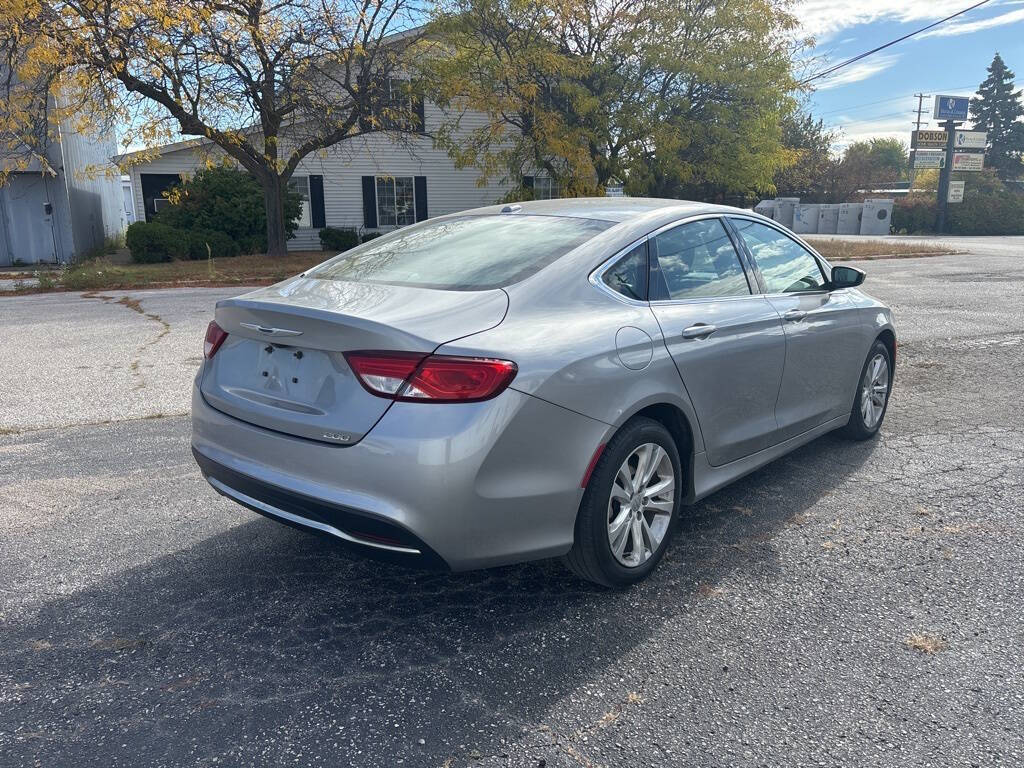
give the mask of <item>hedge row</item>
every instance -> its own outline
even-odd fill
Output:
[[[319,231],[319,237],[323,250],[330,251],[344,252],[363,242],[379,237],[382,233],[375,231],[365,231],[360,234],[355,228],[348,227],[344,228],[326,227]]]
[[[187,259],[195,260],[238,256],[242,249],[234,239],[224,232],[206,229],[187,230],[171,226],[159,221],[133,223],[127,230],[126,242],[135,263],[153,263]],[[320,239],[323,249],[327,251],[343,252],[359,244],[380,236],[381,232],[373,231],[358,232],[353,228],[336,228],[328,227],[320,230]]]
[[[213,230],[182,230],[157,222],[136,222],[129,226],[126,235],[126,244],[131,253],[133,261],[140,263],[154,263],[182,259],[198,260],[213,257],[217,258],[238,256],[240,252],[238,244],[227,234]]]
[[[1015,235],[1024,234],[1024,194],[1004,184],[991,172],[962,174],[966,183],[963,202],[949,204],[947,210],[947,232],[964,235]],[[934,232],[937,216],[937,204],[935,192],[914,194],[895,201],[892,222],[895,232],[911,234]]]

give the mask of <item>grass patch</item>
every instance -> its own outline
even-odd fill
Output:
[[[939,652],[948,648],[947,642],[938,636],[922,633],[913,633],[906,638],[906,645],[913,650],[929,655]]]
[[[335,254],[321,252],[295,252],[279,258],[271,258],[261,254],[193,261],[176,261],[151,264],[118,264],[104,257],[72,266],[62,271],[39,274],[39,286],[22,286],[10,293],[23,293],[57,291],[91,291],[223,285],[263,285],[277,282],[301,273]]]
[[[897,258],[925,257],[959,253],[955,249],[936,245],[911,242],[897,242],[874,240],[867,238],[858,240],[834,239],[827,236],[806,236],[805,239],[823,256],[832,263],[851,260],[867,260]]]
[[[184,260],[151,264],[119,263],[106,256],[82,262],[59,271],[38,271],[31,275],[38,279],[38,285],[18,284],[8,294],[38,293],[56,291],[72,291],[79,292],[159,288],[272,284],[301,273],[333,256],[333,252],[291,252],[284,257],[272,258],[259,254],[201,260]],[[837,240],[826,237],[812,238],[808,239],[828,261],[866,260],[950,254],[958,251],[939,246],[914,243],[898,243],[868,239],[858,240]],[[20,273],[17,277],[29,277],[30,273]]]

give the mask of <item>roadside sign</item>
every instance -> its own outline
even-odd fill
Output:
[[[946,131],[936,130],[918,130],[912,132],[911,147],[917,149],[944,149],[947,143],[948,135]]]
[[[951,169],[955,171],[981,171],[983,168],[984,155],[982,153],[970,152],[953,152]]]
[[[935,97],[933,118],[940,120],[967,120],[969,109],[969,97],[964,97],[945,95],[939,95]]]
[[[605,197],[624,197],[624,184],[608,184],[605,188]]]
[[[955,132],[954,145],[956,149],[985,149],[987,142],[987,133],[979,131],[958,131]]]
[[[965,181],[950,181],[948,186],[947,203],[959,203],[963,202],[965,186]]]
[[[917,150],[914,156],[914,169],[941,169],[945,167],[945,153],[937,151],[925,151]]]

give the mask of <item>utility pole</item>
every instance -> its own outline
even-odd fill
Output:
[[[922,115],[925,111],[923,107],[923,99],[931,96],[928,94],[918,93],[913,95],[918,99],[918,106],[916,110],[915,132],[921,130],[922,119]],[[915,170],[916,148],[912,148],[910,154],[910,166],[908,175],[909,179],[909,192],[913,193],[913,184],[915,176]]]
[[[956,128],[960,123],[950,119],[941,124],[947,133],[947,142],[945,150],[945,161],[940,173],[938,189],[938,199],[937,234],[943,234],[945,230],[945,225],[948,207],[948,194],[950,178],[952,170]]]

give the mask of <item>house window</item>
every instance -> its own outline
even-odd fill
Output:
[[[301,206],[301,212],[298,221],[298,227],[303,228],[308,228],[312,226],[311,220],[309,176],[293,176],[288,183],[292,191],[299,193],[302,199]]]
[[[422,96],[417,96],[411,89],[409,81],[398,78],[388,78],[387,82],[388,98],[387,108],[399,114],[394,114],[382,120],[384,129],[424,132],[424,106]]]
[[[154,174],[142,173],[139,177],[144,207],[143,211],[146,221],[150,221],[160,208],[169,204],[163,193],[182,182],[182,177],[177,174]]]
[[[554,199],[559,197],[557,185],[552,178],[538,176],[534,178],[533,194],[535,200]]]
[[[402,226],[415,223],[415,204],[414,177],[403,177],[377,176],[376,181],[376,195],[378,226]]]

